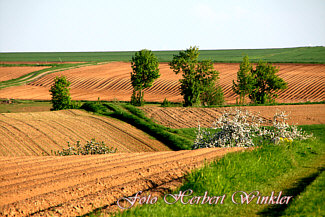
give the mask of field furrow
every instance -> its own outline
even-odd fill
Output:
[[[197,128],[199,123],[201,127],[211,127],[211,124],[220,116],[222,111],[236,108],[195,108],[169,107],[165,108],[159,107],[145,107],[141,108],[147,115],[158,123],[163,125],[167,127],[176,128]],[[266,125],[268,125],[270,120],[271,120],[276,112],[280,111],[284,111],[288,114],[290,119],[288,121],[289,124],[297,124],[301,125],[310,124],[325,124],[325,104],[316,104],[312,105],[290,105],[268,106],[253,106],[235,107],[247,110],[257,115],[258,115],[266,121]]]
[[[146,134],[130,125],[112,118],[102,117],[97,117],[86,112],[77,110],[64,110],[66,111],[50,112],[22,113],[8,113],[0,115],[0,122],[2,127],[0,129],[0,153],[5,156],[14,156],[35,155],[50,154],[51,150],[56,151],[67,147],[68,143],[74,144],[79,141],[83,144],[87,141],[94,139],[99,142],[103,141],[107,145],[114,148],[117,148],[119,152],[160,151],[167,151],[171,149]],[[10,144],[10,148],[6,147]]]
[[[0,98],[35,99],[50,99],[50,95],[48,91],[56,76],[64,75],[71,83],[71,95],[74,100],[95,100],[99,97],[103,100],[112,100],[129,101],[132,94],[132,88],[130,78],[131,67],[130,63],[120,62],[113,62],[105,64],[88,66],[62,71],[47,75],[24,86],[7,88],[0,90]],[[308,100],[315,101],[319,101],[324,100],[324,96],[315,93],[313,90],[318,89],[325,91],[324,83],[325,75],[325,64],[274,64],[280,68],[278,75],[288,83],[289,88],[279,93],[278,102],[299,102]],[[145,101],[162,101],[166,98],[170,101],[179,102],[183,100],[180,94],[180,84],[178,80],[182,78],[181,74],[176,75],[170,68],[167,63],[160,63],[160,72],[161,76],[154,82],[153,86],[145,90]],[[232,90],[232,81],[236,80],[237,72],[239,68],[239,63],[215,63],[213,67],[220,72],[220,78],[219,82],[224,92],[225,99],[229,103],[235,103],[237,95]],[[304,86],[308,83],[313,83],[313,86]],[[307,88],[305,93],[300,91]]]
[[[6,175],[0,175],[0,179],[6,183],[0,186],[0,214],[22,216],[30,214],[41,215],[50,215],[58,211],[62,215],[81,215],[101,206],[113,203],[121,196],[129,196],[139,191],[158,186],[165,183],[183,176],[186,172],[195,167],[202,166],[205,161],[210,161],[229,152],[242,150],[241,148],[223,149],[203,149],[192,151],[137,153],[113,154],[106,156],[80,156],[58,157],[36,157],[47,159],[35,164],[30,164],[26,169],[33,171],[40,169],[40,172],[22,173],[23,179],[18,176],[7,178]],[[24,166],[17,165],[17,174]],[[13,161],[20,158],[12,157]],[[13,176],[15,171],[11,170]],[[86,160],[89,164],[82,161]]]

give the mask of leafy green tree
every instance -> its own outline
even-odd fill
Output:
[[[287,88],[287,83],[281,78],[276,75],[278,73],[279,69],[271,64],[261,61],[259,61],[257,65],[255,70],[252,70],[252,83],[253,87],[249,95],[249,98],[254,102],[260,104],[270,103],[275,101],[275,97],[276,99],[278,97],[277,93],[279,90],[283,90]]]
[[[197,47],[191,47],[184,51],[180,51],[178,55],[174,55],[172,60],[169,65],[172,70],[177,74],[182,72],[182,79],[180,79],[181,87],[181,93],[184,99],[184,106],[196,106],[201,105],[201,94],[205,92],[208,87],[215,84],[218,78],[219,72],[215,70],[211,61],[207,60],[200,61],[198,60],[199,52]]]
[[[205,90],[201,95],[201,101],[204,105],[208,106],[215,105],[220,105],[224,104],[225,100],[224,99],[224,95],[222,89],[220,85],[217,85],[213,82],[212,82],[206,86]]]
[[[135,56],[132,57],[131,64],[132,69],[131,76],[131,81],[133,88],[133,93],[131,97],[131,104],[141,106],[144,102],[143,98],[144,96],[144,92],[143,94],[144,89],[152,86],[154,81],[158,78],[160,77],[159,70],[159,63],[157,58],[152,52],[152,51],[145,49],[135,53]]]
[[[54,83],[51,87],[50,90],[52,97],[51,102],[53,107],[52,110],[58,110],[69,109],[71,105],[70,88],[69,89],[70,83],[66,78],[65,76],[60,76],[62,77],[57,77],[54,79]]]
[[[253,68],[251,64],[247,55],[243,58],[243,62],[240,64],[240,68],[238,72],[237,73],[237,84],[233,79],[233,84],[232,88],[235,93],[239,95],[239,104],[245,104],[245,97],[249,94],[251,93],[253,87],[252,78],[252,72]]]

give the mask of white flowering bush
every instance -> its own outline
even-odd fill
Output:
[[[297,126],[290,126],[286,121],[288,116],[284,112],[276,113],[273,119],[273,127],[262,127],[263,119],[247,111],[243,111],[239,109],[231,110],[223,112],[221,116],[215,121],[210,129],[202,129],[198,127],[197,135],[192,148],[194,149],[216,147],[251,147],[255,145],[256,141],[271,141],[278,145],[280,141],[291,142],[295,139],[306,139],[312,137],[296,127]]]
[[[60,156],[77,155],[85,155],[104,154],[114,153],[118,150],[115,148],[109,147],[104,144],[104,142],[99,143],[92,139],[91,141],[87,141],[87,142],[83,147],[80,143],[80,141],[77,141],[76,145],[72,147],[68,141],[68,148],[64,149],[61,151],[54,151],[54,155]]]
[[[269,140],[276,144],[278,144],[281,142],[290,142],[290,143],[294,140],[305,140],[312,137],[312,134],[308,134],[300,129],[298,129],[298,127],[294,125],[290,125],[287,123],[288,117],[290,115],[287,114],[283,111],[277,111],[273,118],[273,129],[270,129],[267,133],[263,134],[264,138]]]

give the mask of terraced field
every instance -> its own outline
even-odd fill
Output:
[[[169,107],[165,108],[161,107],[145,107],[141,108],[147,115],[158,123],[168,127],[175,128],[196,128],[199,123],[201,127],[211,127],[212,123],[219,117],[224,110],[235,109],[226,107],[220,108],[195,108],[173,107]],[[267,106],[252,106],[238,107],[244,110],[247,110],[253,113],[262,117],[267,126],[272,123],[272,119],[274,115],[277,111],[284,111],[289,114],[289,118],[288,123],[295,125],[325,124],[325,104],[314,104],[310,105],[289,105]]]
[[[7,88],[0,90],[0,98],[35,99],[50,99],[49,89],[55,76],[65,75],[71,83],[71,95],[74,100],[97,100],[99,96],[103,100],[114,100],[129,101],[132,93],[132,87],[130,81],[130,74],[131,70],[130,63],[120,62],[114,62],[106,64],[90,66],[58,72],[43,77],[24,86]],[[325,64],[275,64],[280,67],[279,76],[283,78],[288,84],[288,89],[279,93],[278,102],[320,101],[324,100],[325,86]],[[171,101],[179,102],[183,100],[179,89],[180,85],[178,81],[182,75],[175,75],[169,67],[167,63],[161,63],[160,66],[161,77],[156,81],[152,87],[145,91],[145,100],[162,102],[166,98]],[[223,89],[227,103],[235,103],[236,97],[231,88],[232,81],[236,79],[236,73],[239,67],[239,63],[215,63],[214,66],[220,73],[220,84]]]
[[[93,138],[100,142],[104,141],[107,145],[118,149],[118,152],[139,152],[162,151],[166,151],[170,150],[167,146],[156,140],[134,127],[123,122],[110,118],[96,116],[80,110],[63,110],[65,111],[24,113],[4,113],[0,114],[0,156],[24,156],[50,154],[52,150],[60,150],[67,147],[67,141],[74,145],[78,140],[83,144]]]
[[[241,148],[213,148],[209,149],[202,149],[191,151],[171,151],[147,153],[126,153],[90,156],[77,156],[57,157],[53,156],[33,157],[0,157],[0,216],[24,216],[32,214],[34,216],[45,216],[56,215],[71,216],[82,215],[105,205],[112,205],[118,198],[131,196],[139,191],[149,190],[153,188],[158,188],[184,176],[184,174],[194,168],[202,166],[205,161],[210,161],[224,155],[229,152],[244,150]]]

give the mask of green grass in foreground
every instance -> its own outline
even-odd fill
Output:
[[[173,193],[178,193],[192,188],[194,195],[203,196],[206,190],[209,196],[219,196],[226,195],[223,204],[212,205],[204,204],[184,205],[179,201],[172,205],[168,205],[161,198],[155,205],[146,205],[140,206],[116,215],[119,216],[259,216],[269,216],[292,215],[301,216],[300,212],[308,216],[322,216],[324,213],[324,190],[318,192],[316,188],[324,186],[322,179],[325,174],[320,172],[324,169],[325,137],[323,133],[325,129],[325,125],[309,125],[302,128],[308,132],[313,132],[317,138],[304,141],[295,141],[291,144],[273,145],[265,144],[260,147],[253,150],[239,153],[232,153],[215,162],[189,174],[185,183],[180,189]],[[256,204],[256,198],[250,204],[233,204],[231,196],[238,191],[244,191],[248,193],[258,190],[262,196],[270,196],[273,190],[277,196],[279,191],[283,191],[282,195],[293,196],[292,204],[287,205],[277,205],[271,206],[267,204]],[[234,198],[240,201],[239,197]],[[172,201],[171,196],[168,201]],[[184,198],[186,202],[189,199]]]
[[[241,62],[244,55],[249,55],[251,62],[257,62],[260,58],[269,62],[288,63],[325,63],[325,47],[297,47],[295,48],[286,48],[264,49],[243,49],[221,50],[200,50],[200,59],[210,59],[215,62]],[[84,62],[95,61],[122,61],[129,62],[136,51],[124,51],[122,52],[35,52],[23,53],[25,52],[17,53],[0,53],[0,61],[40,61],[44,62],[49,61],[80,61]],[[154,51],[155,54],[160,62],[170,62],[174,54],[178,54],[179,51]]]
[[[285,210],[284,215],[308,216],[325,216],[325,208],[324,210],[325,204],[325,172],[323,171],[316,179],[313,183],[306,188],[305,192],[298,196],[297,198],[289,208]]]

